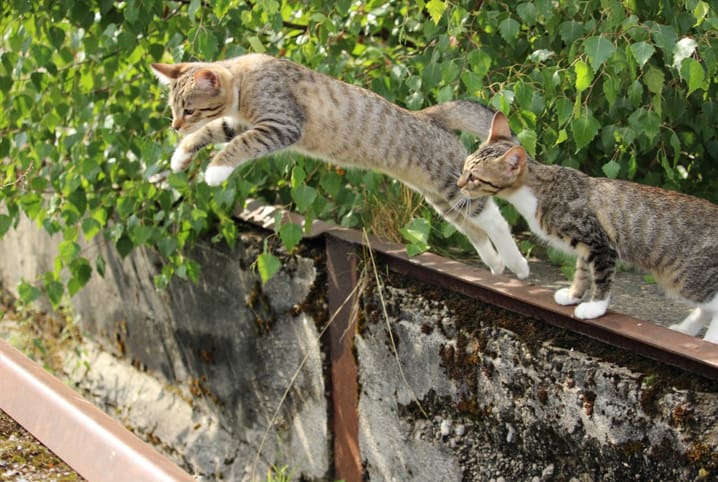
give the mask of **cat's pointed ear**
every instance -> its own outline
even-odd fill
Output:
[[[187,70],[188,66],[184,63],[171,64],[153,63],[151,67],[154,73],[162,84],[168,85],[175,81],[178,78]]]
[[[512,175],[517,175],[523,170],[527,160],[527,154],[523,146],[517,145],[508,150],[503,157],[507,170],[507,174]]]
[[[220,85],[220,79],[218,74],[208,69],[200,69],[195,73],[194,78],[196,86],[202,90],[209,91],[213,91],[217,89]]]
[[[493,118],[491,127],[488,139],[490,143],[491,142],[501,139],[512,139],[512,135],[507,117],[500,111],[496,112]]]

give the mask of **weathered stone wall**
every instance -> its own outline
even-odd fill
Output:
[[[89,342],[79,350],[80,358],[69,352],[66,365],[71,379],[91,400],[165,450],[186,469],[209,479],[239,480],[248,476],[273,413],[282,404],[278,416],[266,437],[257,471],[262,478],[270,465],[291,467],[295,474],[317,479],[325,476],[330,469],[323,359],[315,319],[299,307],[310,297],[318,274],[313,261],[300,255],[285,258],[284,270],[263,286],[250,266],[266,232],[248,232],[233,251],[202,243],[191,255],[203,266],[199,284],[175,279],[166,291],[155,290],[153,279],[161,270],[161,261],[151,250],[141,249],[122,260],[112,247],[101,241],[84,249],[101,253],[107,264],[104,279],[97,276],[73,299],[73,309]],[[15,286],[23,278],[32,280],[53,265],[53,241],[27,222],[0,242],[0,249],[16,255],[2,258],[0,274],[4,286]],[[286,399],[281,401],[285,388],[292,387]]]
[[[393,275],[382,293],[389,319],[383,319],[382,299],[375,290],[364,295],[365,321],[356,342],[362,387],[360,409],[362,451],[369,471],[384,480],[575,480],[584,481],[667,480],[682,481],[718,475],[718,393],[716,384],[591,341],[462,296]],[[392,351],[388,325],[394,335],[398,357]]]
[[[359,371],[359,443],[366,473],[371,480],[559,480],[694,480],[718,475],[718,390],[714,384],[465,297],[397,275],[387,275],[381,297],[376,286],[370,286],[361,298],[362,318],[354,342]],[[284,269],[264,287],[250,268],[265,233],[244,226],[242,238],[233,252],[206,244],[192,253],[203,269],[198,285],[175,280],[166,291],[156,292],[152,281],[162,262],[146,249],[120,260],[110,246],[96,245],[107,261],[107,271],[73,299],[73,305],[91,342],[82,348],[80,357],[70,354],[67,365],[70,378],[90,398],[162,448],[186,468],[209,479],[246,480],[264,434],[285,389],[291,387],[261,452],[258,478],[262,479],[268,466],[289,466],[294,476],[312,480],[331,479],[331,437],[327,415],[324,350],[316,329],[326,318],[322,246],[306,247],[300,255],[286,256]],[[27,224],[0,242],[0,249],[19,254],[0,263],[2,282],[7,287],[51,265],[52,243]],[[298,365],[305,364],[293,382]]]

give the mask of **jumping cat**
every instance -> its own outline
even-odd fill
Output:
[[[152,69],[162,83],[170,85],[169,100],[173,117],[172,127],[184,135],[171,159],[171,169],[176,172],[187,168],[194,154],[210,143],[228,143],[213,157],[205,173],[205,181],[210,185],[220,185],[240,165],[250,160],[286,149],[345,166],[378,170],[403,182],[423,195],[436,210],[469,238],[484,263],[495,273],[501,273],[506,265],[520,278],[526,278],[529,272],[528,263],[521,255],[496,205],[488,198],[467,209],[456,183],[468,151],[452,131],[463,130],[483,138],[487,136],[493,112],[480,104],[468,101],[448,102],[415,112],[404,109],[367,90],[332,78],[292,62],[262,54],[249,54],[223,61],[168,64],[152,64]]]
[[[576,305],[574,316],[581,319],[594,319],[604,314],[609,303],[616,262],[620,259],[649,271],[669,293],[675,294],[697,306],[687,318],[670,328],[694,336],[710,321],[704,339],[718,344],[718,206],[691,196],[626,181],[590,177],[574,169],[553,165],[543,165],[531,159],[523,148],[512,140],[507,118],[500,112],[494,116],[488,138],[477,151],[467,158],[458,185],[470,200],[496,196],[510,202],[525,219],[533,232],[559,249],[577,255],[576,270],[570,287],[558,290],[553,298],[560,305]]]

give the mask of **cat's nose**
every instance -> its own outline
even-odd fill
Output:
[[[460,177],[457,182],[457,186],[460,188],[464,188],[468,183],[469,182],[470,174],[469,172],[464,172]]]
[[[173,129],[178,130],[182,127],[183,123],[184,122],[180,119],[173,119],[172,126]]]

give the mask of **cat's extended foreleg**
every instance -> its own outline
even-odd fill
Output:
[[[491,241],[498,252],[503,262],[520,279],[524,279],[528,277],[529,273],[529,266],[527,261],[522,255],[512,236],[510,228],[508,224],[501,214],[499,209],[492,198],[487,198],[484,207],[478,215],[472,218],[472,221],[482,228],[488,235]]]
[[[184,137],[173,154],[171,160],[171,168],[173,172],[178,172],[186,169],[194,155],[201,149],[210,144],[225,142],[229,142],[243,130],[240,124],[230,118],[220,118],[210,122],[196,131],[191,133]]]
[[[470,204],[459,203],[459,206],[452,207],[447,198],[429,193],[425,193],[425,198],[446,220],[450,222],[462,233],[467,237],[477,251],[482,262],[487,265],[493,274],[501,274],[505,266],[501,258],[492,244],[486,232],[475,222],[470,217],[470,212],[465,210],[471,208]],[[480,205],[477,209],[481,209]]]
[[[256,158],[290,147],[300,139],[302,131],[300,125],[295,123],[285,123],[274,120],[269,120],[256,123],[251,129],[233,138],[211,161],[205,173],[205,181],[212,186],[218,185],[228,178],[235,168],[247,161]]]

